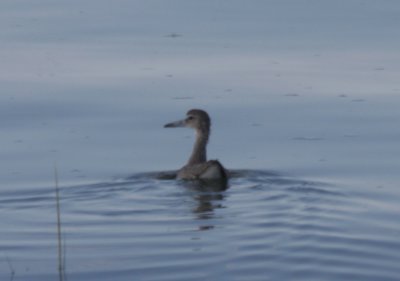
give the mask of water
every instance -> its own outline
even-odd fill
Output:
[[[126,179],[89,185],[68,186],[62,189],[62,223],[68,280],[85,280],[93,278],[97,280],[318,280],[398,280],[400,252],[400,226],[397,217],[399,211],[398,198],[394,199],[385,190],[364,188],[360,191],[350,186],[338,186],[326,183],[294,179],[270,172],[254,171],[239,171],[237,177],[231,179],[229,189],[225,191],[215,191],[189,183],[158,179],[152,174],[139,174]],[[1,220],[4,225],[2,232],[1,246],[19,280],[56,280],[56,250],[54,189],[41,187],[29,189],[19,192],[2,193],[1,208]],[[2,275],[5,280],[10,272],[5,261],[2,266]]]
[[[352,1],[329,3],[318,1],[256,1],[251,5],[242,1],[157,1],[57,1],[3,1],[0,5],[1,22],[0,43],[0,79],[2,86],[0,97],[0,280],[58,280],[54,165],[59,170],[63,243],[66,276],[72,280],[400,280],[399,139],[400,104],[399,63],[399,3],[395,1]],[[193,131],[181,129],[162,129],[163,124],[183,117],[193,107],[207,109],[213,122],[208,155],[219,160],[235,174],[226,190],[158,177],[159,173],[179,168],[187,160],[193,141]]]

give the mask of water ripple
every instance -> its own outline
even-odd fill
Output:
[[[158,173],[139,174],[103,183],[63,186],[61,192],[62,229],[64,234],[67,263],[67,274],[70,280],[88,280],[94,276],[99,280],[236,280],[398,280],[400,255],[400,230],[398,201],[392,193],[389,200],[378,190],[362,190],[357,187],[341,186],[320,182],[293,178],[273,172],[234,170],[227,190],[223,191],[194,183],[176,181],[164,175],[160,178]],[[2,231],[0,235],[0,251],[7,255],[21,280],[55,280],[56,273],[48,268],[56,269],[55,208],[53,188],[42,188],[3,192],[0,201],[0,220]],[[9,270],[5,263],[1,268],[0,278],[8,278]]]

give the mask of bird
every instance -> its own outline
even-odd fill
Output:
[[[192,152],[186,164],[179,170],[178,170],[176,178],[184,180],[218,180],[226,182],[228,177],[227,175],[227,171],[218,160],[207,160],[207,154],[206,149],[210,134],[211,120],[207,112],[201,109],[192,109],[187,112],[185,119],[169,123],[163,126],[166,128],[186,127],[194,129],[196,133],[196,137]]]

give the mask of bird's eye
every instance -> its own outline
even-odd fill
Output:
[[[188,115],[187,120],[193,120],[195,118],[193,116],[189,116]]]

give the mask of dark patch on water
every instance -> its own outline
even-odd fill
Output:
[[[172,39],[178,38],[184,36],[181,34],[175,33],[171,33],[164,36],[168,38],[174,38]]]
[[[322,141],[325,139],[321,137],[295,137],[293,138],[292,139],[292,140],[301,141]]]

